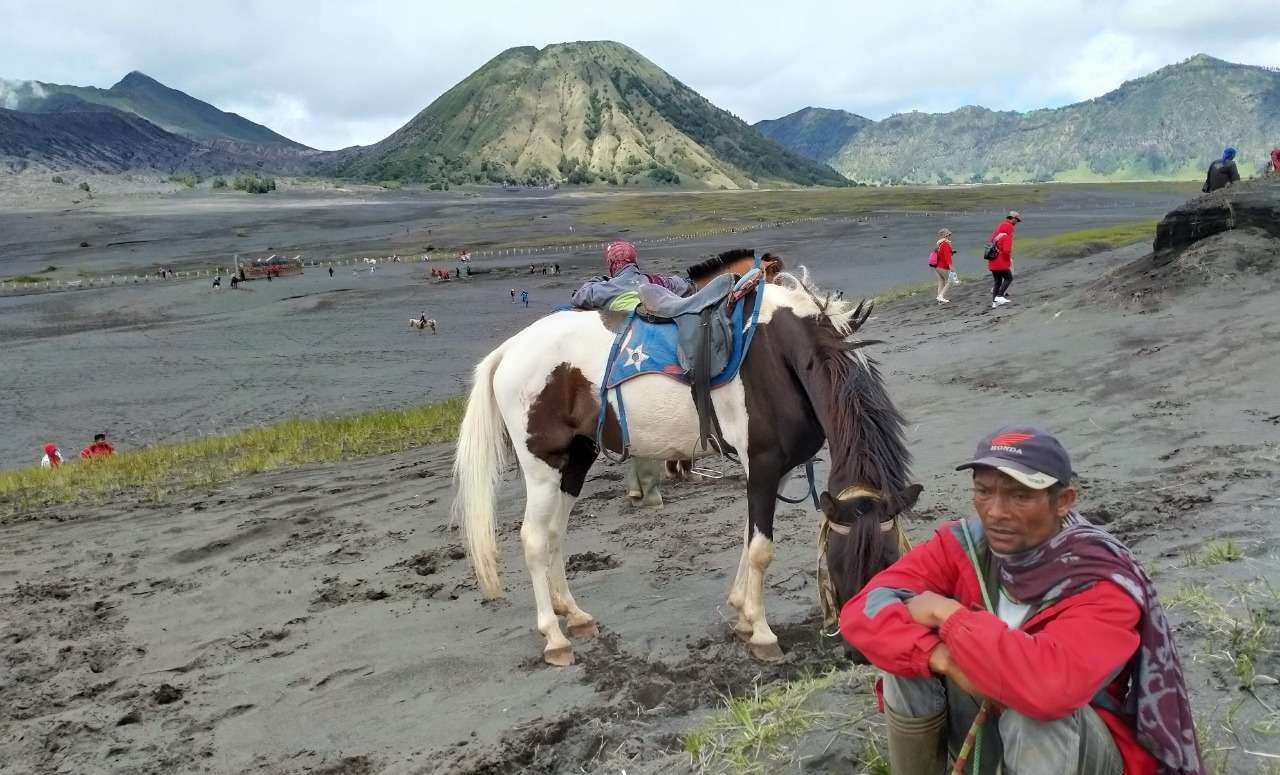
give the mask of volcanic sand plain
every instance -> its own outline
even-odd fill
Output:
[[[731,694],[845,664],[837,642],[820,634],[813,577],[817,520],[808,505],[779,506],[777,555],[767,589],[768,614],[788,656],[778,666],[754,663],[734,637],[724,597],[738,558],[744,506],[741,477],[667,484],[664,509],[636,512],[621,497],[621,469],[598,463],[570,522],[566,546],[574,596],[601,621],[601,636],[577,645],[578,664],[562,669],[543,666],[518,534],[524,494],[513,472],[499,493],[498,522],[507,598],[482,603],[449,517],[451,446],[435,445],[380,458],[269,473],[152,501],[130,495],[106,503],[53,507],[0,526],[0,651],[8,671],[1,683],[0,772],[683,772],[695,769],[681,741]],[[953,469],[984,431],[1010,421],[1038,421],[1059,433],[1075,455],[1085,514],[1128,540],[1155,578],[1175,625],[1206,745],[1219,772],[1265,772],[1277,727],[1278,621],[1275,478],[1280,466],[1273,384],[1279,375],[1274,269],[1244,278],[1228,261],[1229,246],[1170,269],[1143,265],[1144,246],[1020,267],[1010,306],[992,311],[985,282],[964,282],[944,308],[924,294],[882,306],[866,326],[892,395],[906,416],[922,499],[906,523],[913,539],[923,540],[943,520],[967,513],[967,480]],[[458,393],[469,366],[503,337],[559,302],[598,259],[567,254],[561,277],[488,276],[464,283],[424,284],[419,265],[382,265],[370,276],[309,274],[231,294],[185,284],[4,299],[5,331],[40,305],[62,305],[68,328],[55,336],[29,332],[6,342],[6,354],[46,346],[98,364],[123,416],[158,407],[129,391],[176,403],[154,426],[200,432],[212,421],[186,419],[202,401],[228,416],[227,395],[244,394],[234,426],[267,421],[263,398],[331,414]],[[880,222],[818,225],[751,236],[753,243],[810,266],[818,283],[857,296],[923,274],[921,250],[938,223],[902,213]],[[810,700],[817,718],[761,755],[769,772],[870,771],[878,727],[866,670],[854,668]],[[132,371],[203,340],[225,344],[159,371],[114,377],[112,362],[136,347]],[[970,270],[992,217],[979,214],[946,223],[961,237],[961,271]],[[684,245],[661,256],[659,267],[738,242],[731,237]],[[444,324],[436,337],[400,330],[419,305]],[[104,327],[93,320],[133,305],[161,319]],[[506,291],[523,283],[535,301],[512,308]],[[230,391],[214,380],[228,368],[247,381]],[[162,384],[197,367],[183,388]],[[171,330],[169,343],[133,336]],[[294,365],[307,351],[326,361]]]

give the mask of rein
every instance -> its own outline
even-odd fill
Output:
[[[838,524],[827,518],[824,514],[820,525],[817,556],[816,581],[824,627],[823,633],[828,637],[838,636],[838,615],[835,592],[828,575],[825,571],[825,560],[831,532],[843,536],[849,536],[851,526]],[[843,502],[857,498],[870,498],[876,500],[883,500],[882,494],[877,490],[864,485],[851,485],[840,492],[835,500]],[[880,524],[880,531],[884,534],[895,530],[900,555],[910,551],[912,544],[896,516]]]

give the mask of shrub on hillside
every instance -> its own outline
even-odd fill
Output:
[[[171,175],[168,181],[183,185],[189,188],[194,188],[203,180],[200,176],[193,174],[187,174],[185,175]]]
[[[90,186],[88,182],[81,182],[78,187],[81,191],[90,192],[91,190]]]
[[[228,186],[227,182],[224,178],[219,176],[213,179],[211,185],[212,189],[226,189]]]
[[[668,167],[656,167],[648,172],[648,177],[654,181],[659,183],[677,185],[681,182],[679,175]]]
[[[55,175],[51,178],[51,182],[58,184],[65,184],[65,181],[61,175]]]
[[[234,182],[234,189],[255,194],[263,194],[276,190],[276,184],[273,178],[266,178],[253,175],[241,175],[236,178]]]

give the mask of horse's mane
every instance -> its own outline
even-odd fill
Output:
[[[689,267],[687,271],[689,279],[695,282],[719,273],[727,265],[745,258],[755,258],[755,249],[745,248],[726,251]]]
[[[798,314],[816,315],[814,344],[822,367],[819,374],[826,382],[833,400],[833,415],[828,440],[833,460],[846,459],[852,464],[852,475],[858,480],[878,486],[885,493],[898,493],[907,486],[911,457],[904,439],[904,419],[888,395],[876,362],[861,351],[875,341],[851,339],[870,314],[870,306],[832,297],[811,282],[807,270],[801,266],[799,275],[780,273],[777,286],[769,286],[769,294],[778,294],[778,305],[794,308]]]

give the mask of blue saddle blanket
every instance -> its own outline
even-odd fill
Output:
[[[686,384],[690,384],[685,367],[681,363],[677,325],[670,323],[649,323],[632,313],[624,330],[619,335],[621,341],[617,345],[617,353],[608,366],[603,386],[605,390],[612,389],[632,378],[649,374],[661,374]],[[716,387],[728,383],[736,376],[744,360],[757,324],[764,291],[763,286],[757,286],[755,293],[735,302],[729,315],[732,334],[732,343],[727,366],[711,378],[711,386]]]

